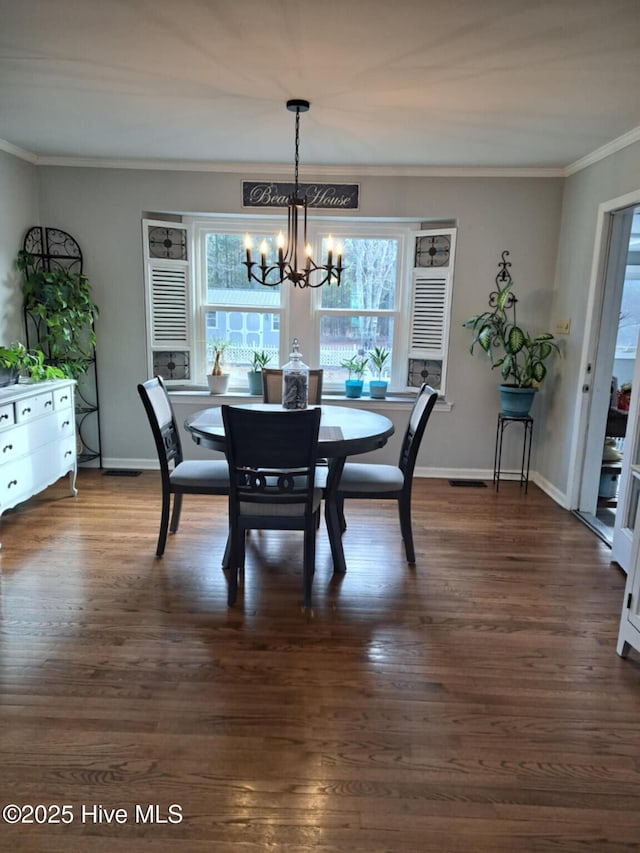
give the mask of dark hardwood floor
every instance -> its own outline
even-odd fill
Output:
[[[546,851],[613,853],[640,849],[640,655],[616,656],[616,638],[626,576],[609,562],[610,551],[596,536],[532,485],[525,496],[516,483],[502,482],[500,490],[452,487],[446,480],[416,480],[414,509],[417,567],[405,565],[394,504],[349,503],[345,549],[349,573],[333,579],[324,523],[319,531],[313,613],[301,610],[301,533],[251,534],[244,580],[235,609],[226,606],[226,581],[220,565],[226,532],[225,498],[186,497],[180,532],[170,538],[163,560],[154,558],[159,516],[159,481],[153,472],[130,478],[81,473],[77,498],[67,498],[65,481],[4,516],[1,523],[0,782],[3,804],[70,805],[71,823],[0,824],[0,849],[8,851],[127,851],[346,853],[514,853]],[[55,811],[39,809],[34,818],[55,817]]]

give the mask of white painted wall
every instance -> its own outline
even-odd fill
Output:
[[[340,176],[340,180],[361,183],[361,215],[457,220],[459,230],[454,289],[450,371],[447,380],[453,411],[435,415],[418,462],[419,467],[485,472],[492,467],[496,415],[498,378],[481,359],[468,356],[469,333],[460,325],[469,316],[486,307],[502,250],[510,250],[522,321],[534,327],[547,329],[552,301],[563,181],[551,178],[402,178],[359,176]],[[143,288],[140,221],[144,211],[240,213],[242,175],[209,173],[53,167],[38,169],[42,223],[67,229],[78,240],[85,255],[85,270],[92,282],[100,313],[97,326],[103,450],[106,461],[151,458],[154,452],[135,387],[145,377]],[[405,424],[404,412],[392,416],[400,431]],[[395,459],[397,448],[392,443],[388,456]],[[509,446],[504,455],[509,464]]]
[[[636,143],[568,177],[565,184],[551,320],[571,318],[571,333],[564,341],[564,352],[560,370],[555,372],[544,401],[544,416],[540,421],[537,439],[536,470],[546,483],[559,491],[554,496],[569,507],[573,483],[568,480],[579,477],[579,470],[571,465],[575,441],[576,414],[582,403],[581,387],[585,378],[582,374],[582,359],[598,211],[601,204],[640,189],[640,143]],[[595,339],[591,344],[590,359],[595,358]]]
[[[14,265],[17,254],[22,245],[23,237],[28,228],[39,224],[38,217],[37,170],[35,166],[0,150],[0,344],[5,345],[16,339],[24,340],[22,312],[22,300],[19,283],[20,277]]]

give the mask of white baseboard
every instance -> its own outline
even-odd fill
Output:
[[[159,464],[157,459],[132,459],[110,458],[103,457],[102,461],[104,469],[125,470],[139,469],[144,470],[159,470]]]

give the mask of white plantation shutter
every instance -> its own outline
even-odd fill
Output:
[[[413,308],[409,354],[412,357],[438,358],[444,356],[445,330],[447,326],[448,288],[447,276],[427,274],[422,270],[414,270],[413,279]]]
[[[193,346],[190,268],[189,259],[189,229],[182,224],[168,221],[143,220],[146,296],[148,353],[148,375],[160,374],[169,386],[191,380],[191,366],[193,359]]]
[[[178,268],[165,265],[158,262],[151,262],[149,266],[150,284],[150,298],[151,342],[152,348],[165,348],[188,347],[190,339],[189,332],[189,292],[188,271],[186,267]]]
[[[423,377],[444,395],[445,391],[446,365],[449,339],[456,229],[441,229],[423,230],[414,234],[414,264],[412,272],[411,317],[408,353],[407,384],[412,387],[419,385]]]

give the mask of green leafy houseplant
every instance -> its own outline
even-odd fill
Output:
[[[356,376],[357,379],[361,380],[366,370],[368,359],[356,353],[350,359],[346,359],[341,362],[342,367],[348,370],[348,376],[350,380],[352,378],[352,374]]]
[[[502,379],[504,384],[520,388],[538,387],[547,374],[546,360],[559,349],[551,333],[543,333],[533,336],[516,323],[515,318],[511,320],[507,313],[508,309],[515,305],[515,298],[512,293],[512,283],[510,282],[497,293],[493,310],[484,312],[469,319],[463,325],[472,330],[473,336],[469,351],[473,354],[476,344],[489,356],[492,369],[499,368]]]
[[[20,373],[25,372],[34,382],[53,379],[65,378],[66,374],[62,369],[45,363],[45,353],[39,349],[28,350],[22,342],[14,341],[6,347],[0,347],[0,367],[2,371],[0,378],[0,386],[14,384],[18,380]]]
[[[390,351],[383,347],[375,347],[369,353],[369,359],[376,370],[378,380],[382,380],[382,373],[386,363],[390,355]]]
[[[264,350],[260,351],[254,350],[252,356],[251,368],[247,373],[249,389],[250,394],[258,396],[263,393],[262,374],[262,370],[268,364],[271,359],[271,355]]]
[[[476,344],[488,356],[492,369],[499,369],[502,380],[500,388],[503,401],[503,415],[518,417],[528,414],[534,393],[548,373],[545,361],[560,350],[549,332],[533,335],[517,324],[515,313],[516,298],[513,292],[513,284],[509,279],[504,287],[491,294],[490,301],[491,310],[483,312],[470,318],[463,325],[471,330],[473,334],[470,351],[473,355]],[[514,390],[520,394],[521,402],[514,401]],[[529,390],[526,403],[522,393],[525,388]],[[505,397],[510,394],[512,402],[506,402]]]
[[[251,370],[254,372],[259,372],[271,361],[271,355],[265,351],[257,351],[253,351],[252,357]]]
[[[94,321],[98,314],[98,309],[92,299],[90,283],[84,274],[60,266],[49,270],[38,264],[32,254],[22,251],[18,255],[17,266],[23,273],[22,289],[25,308],[36,326],[38,347],[45,353],[45,363],[59,367],[65,375],[76,378],[86,373],[95,348],[96,340],[94,329]]]
[[[368,359],[356,352],[352,357],[341,362],[341,366],[348,370],[348,378],[345,383],[345,397],[356,398],[362,396],[363,384],[363,377],[368,363]],[[352,375],[357,378],[352,379]]]

